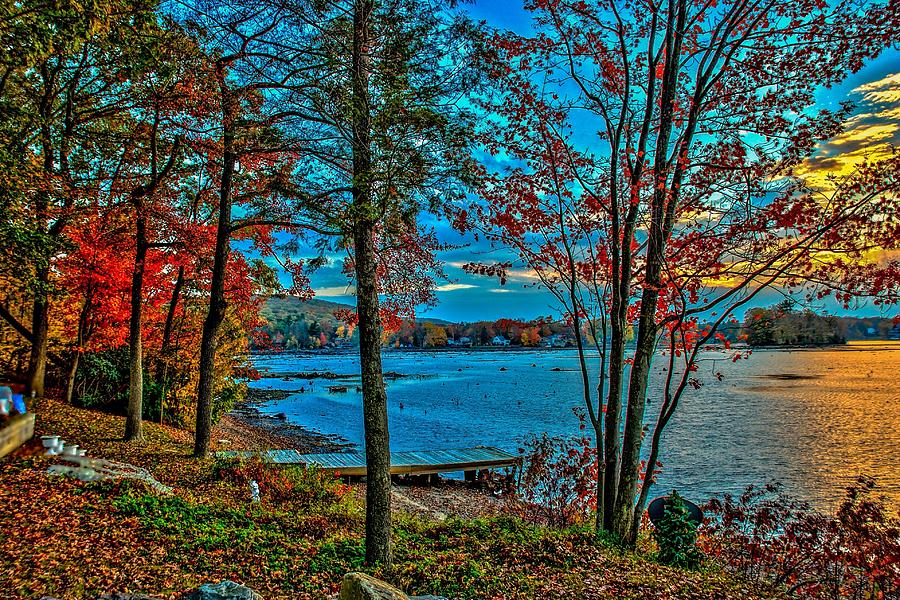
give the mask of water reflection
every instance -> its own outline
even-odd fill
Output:
[[[665,435],[659,493],[675,488],[690,497],[701,498],[724,492],[738,493],[747,485],[779,480],[790,493],[829,510],[841,499],[843,489],[860,474],[872,474],[895,507],[900,507],[900,471],[894,461],[900,452],[900,390],[896,374],[900,366],[900,348],[863,346],[836,349],[791,351],[756,351],[750,359],[733,363],[723,354],[706,354],[699,373],[705,384],[700,390],[687,392]],[[571,407],[580,406],[580,383],[574,351],[531,352],[497,351],[491,352],[385,353],[385,370],[429,377],[399,379],[388,384],[392,447],[396,450],[436,449],[488,444],[514,449],[520,436],[529,432],[572,433],[578,426]],[[324,380],[318,380],[312,391],[266,405],[272,413],[285,412],[293,422],[328,433],[336,433],[356,443],[362,443],[361,398],[351,380],[348,394],[328,394]],[[261,357],[257,365],[279,373],[321,370],[352,374],[358,372],[358,361],[353,355]],[[299,389],[299,383],[276,378],[262,380],[253,385],[283,389]],[[652,379],[657,390],[662,380],[662,366],[658,366]],[[658,401],[648,406],[647,419],[655,419]],[[721,382],[714,376],[717,371],[725,374]]]

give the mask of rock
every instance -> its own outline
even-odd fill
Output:
[[[232,581],[225,580],[217,584],[204,584],[187,596],[186,600],[262,600],[261,596],[252,590],[242,585]]]
[[[337,600],[449,600],[443,597],[430,595],[420,596],[409,596],[394,586],[363,573],[352,572],[345,575],[341,587],[340,594]]]
[[[345,575],[340,590],[339,600],[408,600],[409,598],[404,592],[384,582],[363,573],[352,572]]]

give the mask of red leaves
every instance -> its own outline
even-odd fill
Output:
[[[585,522],[596,507],[596,479],[597,468],[596,453],[590,437],[553,437],[544,435],[527,437],[519,453],[523,455],[523,465],[518,490],[521,501],[514,506],[515,511],[524,519],[534,522],[558,526],[565,526]]]
[[[713,516],[701,537],[702,549],[727,567],[758,583],[786,585],[797,595],[812,598],[870,598],[878,592],[894,594],[900,589],[900,522],[887,511],[882,501],[873,497],[874,480],[861,478],[848,489],[846,497],[834,516],[829,516],[810,510],[808,506],[778,493],[778,486],[770,485],[760,489],[750,488],[738,498],[714,499],[706,506],[706,513]]]

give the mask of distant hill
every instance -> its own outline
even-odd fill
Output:
[[[285,296],[281,297],[271,297],[267,299],[261,311],[261,315],[271,324],[292,317],[298,319],[303,314],[306,321],[316,321],[337,322],[333,314],[336,310],[347,309],[355,309],[354,305],[317,299],[305,301],[293,296]]]
[[[292,296],[281,297],[269,297],[261,309],[261,315],[267,323],[260,330],[268,338],[266,342],[254,341],[254,349],[264,349],[270,346],[288,349],[338,347],[352,346],[357,343],[354,327],[348,327],[333,315],[337,310],[354,310],[355,306],[351,304],[315,299],[304,301]],[[448,325],[450,323],[441,319],[423,318],[418,320],[420,324]]]
[[[272,297],[268,298],[261,312],[262,316],[270,322],[277,321],[292,316],[297,318],[304,313],[306,321],[317,320],[336,321],[333,316],[334,311],[345,309],[356,309],[354,304],[329,301],[315,298],[305,301],[293,296],[284,296],[282,297]],[[450,324],[450,321],[428,317],[417,317],[418,321],[442,325]]]

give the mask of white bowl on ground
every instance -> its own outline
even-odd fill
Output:
[[[59,442],[59,436],[46,435],[41,437],[42,444],[44,448],[52,448],[56,446]]]

